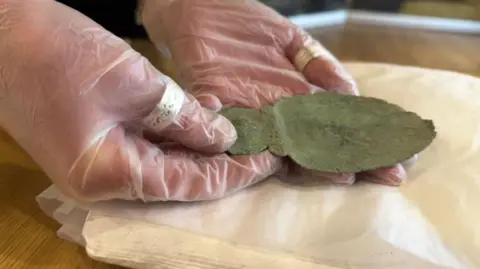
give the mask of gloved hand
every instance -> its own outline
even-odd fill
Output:
[[[270,8],[257,1],[247,0],[204,0],[200,1],[178,0],[144,0],[141,7],[140,18],[153,42],[167,57],[171,56],[177,67],[181,81],[201,99],[215,94],[225,107],[250,107],[257,108],[263,105],[273,103],[282,97],[300,94],[308,94],[324,89],[345,94],[359,94],[352,78],[329,52],[321,46],[323,54],[308,64],[303,73],[297,72],[293,63],[296,53],[304,46],[310,44],[319,44],[310,35]],[[360,177],[383,184],[400,185],[406,178],[405,168],[400,164],[391,167],[361,173]],[[341,174],[315,173],[295,167],[295,171],[305,174],[327,177],[337,183],[353,183],[356,178],[354,174],[345,173]],[[252,156],[252,167],[262,167],[254,162],[256,156]],[[222,105],[218,104],[215,108],[219,109]]]
[[[131,199],[154,200],[200,200],[217,198],[264,178],[278,169],[281,163],[265,154],[250,158],[231,159],[222,153],[236,140],[236,133],[230,122],[212,111],[202,108],[194,98],[188,95],[182,100],[180,112],[169,126],[162,130],[148,129],[157,136],[175,142],[183,147],[164,151],[143,138],[138,132],[151,125],[142,120],[154,110],[168,88],[175,89],[175,84],[167,77],[158,72],[152,65],[124,42],[79,13],[55,1],[47,0],[18,1],[14,0],[0,0],[0,125],[25,149],[64,193],[79,200]],[[218,103],[218,99],[210,98],[210,102]]]

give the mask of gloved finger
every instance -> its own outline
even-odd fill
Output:
[[[70,186],[75,196],[80,199],[93,201],[115,199],[124,199],[128,200],[139,199],[146,201],[164,201],[168,200],[185,201],[207,200],[219,198],[251,185],[271,175],[282,166],[281,159],[273,156],[267,152],[252,156],[246,156],[231,158],[225,154],[216,155],[212,154],[208,155],[189,150],[182,145],[174,144],[164,152],[158,147],[140,137],[127,133],[119,126],[110,131],[104,138],[99,140],[97,144],[91,147],[78,162],[76,168],[70,175]]]
[[[149,195],[157,199],[168,200],[191,201],[215,199],[235,192],[265,179],[281,168],[281,159],[266,152],[251,156],[242,156],[230,158],[228,155],[224,154],[209,156],[203,156],[193,152],[187,159],[185,156],[176,157],[172,157],[165,155],[162,166],[165,169],[163,179],[159,181],[158,167],[152,166],[144,170],[144,176],[145,192]]]
[[[414,164],[418,157],[418,155],[414,155],[413,157],[399,164],[397,164],[391,167],[378,169],[370,171],[366,171],[359,174],[358,178],[364,180],[380,184],[392,186],[399,186],[406,182],[408,178],[406,171],[407,168]]]
[[[175,136],[175,132],[168,132],[168,127],[167,130],[156,132],[151,129],[142,130],[142,136],[149,141],[153,143],[162,143],[166,141],[172,142],[176,140],[173,139],[180,140]],[[220,101],[216,96],[209,94],[204,94],[195,97],[199,104],[204,108],[217,112],[223,107]],[[196,105],[196,103],[192,103],[194,104],[189,104],[192,106]],[[220,148],[222,148],[224,144],[221,144]],[[194,145],[194,147],[199,147],[198,145]],[[188,98],[191,100],[193,98]]]
[[[213,111],[217,112],[222,108],[222,104],[218,97],[212,94],[199,94],[201,95],[196,95],[195,97],[198,101],[202,107],[209,109]]]
[[[147,127],[150,126],[152,131],[156,132],[159,136],[176,141],[192,149],[204,152],[213,152],[218,153],[223,152],[231,146],[236,141],[236,131],[233,125],[224,117],[209,109],[202,107],[198,101],[192,96],[187,94],[183,100],[183,104],[178,112],[178,115],[172,118],[173,122],[167,126],[157,128],[156,119],[162,119],[164,111],[170,111],[170,109],[162,110],[154,110],[147,118]],[[168,105],[162,101],[156,106],[161,108]],[[174,100],[171,104],[174,106]],[[167,91],[164,96],[168,94]]]
[[[302,72],[302,73],[309,82],[326,90],[346,94],[359,95],[358,90],[353,78],[345,69],[337,59],[324,47],[308,33],[302,29],[292,26],[294,28],[293,32],[295,33],[290,44],[286,48],[286,56],[295,64],[295,58],[299,51],[306,46],[312,46],[316,47],[320,55],[306,64]]]
[[[397,164],[393,166],[386,168],[380,168],[375,170],[363,172],[359,173],[358,178],[364,180],[384,185],[393,186],[399,186],[403,184],[407,179],[407,174],[404,168],[401,164]]]

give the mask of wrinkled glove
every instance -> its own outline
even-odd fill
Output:
[[[355,82],[336,59],[323,47],[323,55],[312,61],[305,68],[303,74],[297,71],[293,63],[296,54],[304,45],[319,44],[310,35],[270,8],[257,1],[251,0],[204,0],[200,1],[178,0],[144,0],[141,7],[140,21],[146,28],[151,39],[166,57],[171,57],[175,63],[182,83],[197,96],[199,100],[210,99],[211,95],[217,96],[222,103],[213,108],[228,107],[250,107],[255,108],[276,102],[280,98],[300,94],[310,94],[324,89],[345,94],[358,94]],[[400,185],[406,178],[406,171],[400,163],[392,167],[360,173],[360,177],[383,184],[392,185]],[[294,166],[294,171],[304,174],[326,177],[337,183],[354,183],[356,176],[349,173],[314,173]],[[255,160],[258,156],[252,156],[251,167],[257,167]]]
[[[183,201],[211,199],[221,197],[259,180],[278,170],[282,163],[266,154],[250,158],[231,159],[224,154],[217,154],[225,151],[236,140],[236,133],[231,123],[214,112],[205,109],[190,95],[184,96],[180,111],[171,124],[162,130],[147,129],[157,136],[176,143],[177,147],[165,151],[143,138],[142,131],[147,127],[143,119],[152,112],[161,99],[167,87],[176,87],[172,80],[160,73],[146,60],[124,42],[81,14],[55,1],[47,0],[18,1],[14,0],[0,0],[0,124],[33,158],[60,189],[66,194],[78,200],[139,199],[146,201],[165,200],[179,200]],[[218,103],[217,99],[211,98],[209,103]]]

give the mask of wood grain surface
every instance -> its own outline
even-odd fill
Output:
[[[35,196],[44,190],[50,184],[48,179],[35,165],[13,142],[6,134],[0,131],[0,264],[0,268],[15,269],[19,268],[40,269],[68,268],[87,269],[95,269],[120,268],[93,261],[88,258],[83,249],[75,245],[58,239],[55,232],[58,228],[57,224],[42,213],[35,201]],[[382,62],[451,70],[480,76],[480,55],[477,50],[480,46],[480,37],[472,36],[425,32],[387,28],[352,25],[313,31],[314,35],[342,61],[357,61]]]

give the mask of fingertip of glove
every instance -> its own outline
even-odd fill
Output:
[[[375,183],[383,185],[392,186],[399,186],[403,184],[407,181],[408,176],[405,169],[402,164],[397,164],[394,166],[386,168],[382,168],[371,171],[362,172],[361,175],[362,179]]]
[[[304,74],[307,79],[312,83],[328,91],[343,94],[359,96],[359,92],[356,84],[352,76],[343,68],[339,62],[333,61],[329,61],[325,59],[318,58],[313,60],[305,67]]]
[[[187,95],[187,97],[179,115],[175,122],[164,131],[163,135],[182,144],[187,147],[194,150],[205,153],[220,153],[224,152],[233,145],[237,138],[237,134],[235,129],[231,122],[216,112],[206,108],[201,105],[198,100],[191,95]]]
[[[200,104],[203,107],[211,110],[217,112],[221,110],[223,105],[222,104],[220,100],[215,95],[209,94],[203,94],[195,96],[197,100]]]
[[[234,126],[228,119],[214,111],[205,108],[201,108],[206,118],[207,123],[205,127],[205,132],[209,138],[206,146],[202,150],[214,153],[219,153],[227,151],[237,140],[237,134],[236,130]]]

